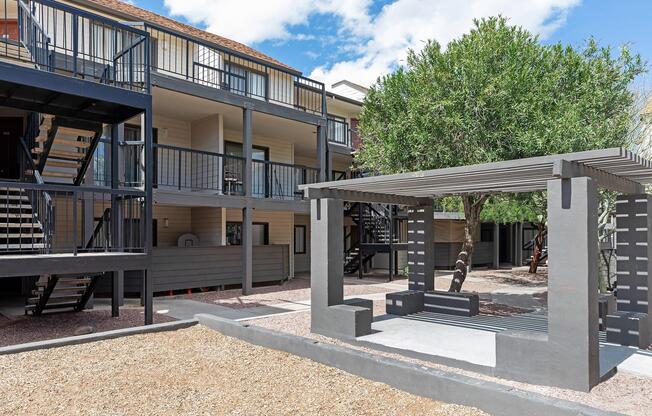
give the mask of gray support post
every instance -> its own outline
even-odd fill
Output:
[[[82,220],[83,224],[82,229],[82,247],[86,247],[93,236],[94,228],[94,211],[92,193],[82,193]],[[94,296],[92,293],[86,303],[85,309],[93,309],[94,305]],[[87,178],[93,178],[92,169],[92,164],[88,171]]]
[[[354,299],[344,302],[343,295],[344,274],[343,270],[344,256],[343,229],[343,201],[336,199],[316,199],[311,201],[311,331],[323,335],[346,338],[353,338],[371,333],[372,309],[372,302],[359,299]]]
[[[408,290],[431,291],[435,289],[434,272],[435,259],[434,256],[434,235],[433,224],[434,212],[432,204],[412,207],[408,208],[408,260],[409,273]]]
[[[389,281],[393,281],[394,265],[394,249],[393,245],[394,237],[394,227],[393,210],[393,206],[389,204],[389,244],[388,263]]]
[[[322,119],[317,126],[317,155],[318,180],[320,182],[326,182],[328,173],[327,158],[327,148],[326,125],[326,119]]]
[[[145,325],[151,325],[153,322],[153,278],[152,273],[148,270],[144,270],[144,288],[145,292],[144,299],[144,305]]]
[[[516,225],[516,263],[517,267],[521,267],[523,264],[523,223],[519,221]]]
[[[253,281],[253,271],[252,267],[253,259],[253,247],[252,234],[253,210],[248,201],[247,204],[242,210],[242,225],[241,230],[242,234],[241,238],[242,244],[242,291],[243,295],[251,294]],[[252,197],[253,178],[252,177],[253,170],[252,153],[252,134],[253,128],[252,124],[253,110],[253,105],[249,104],[244,106],[243,111],[243,153],[245,157],[244,178],[243,176],[245,197],[248,199]]]
[[[652,341],[652,320],[650,316],[652,301],[652,196],[645,194],[618,196],[616,203],[616,245],[617,258],[616,262],[617,284],[617,312],[607,315],[607,341],[624,345],[632,345],[641,348],[646,348]]]
[[[151,258],[153,247],[153,186],[154,174],[153,131],[152,108],[151,101],[145,112],[143,120],[143,126],[145,149],[145,197],[144,206],[145,234],[143,243],[147,254]],[[141,295],[144,307],[145,325],[149,325],[153,323],[153,275],[148,269],[142,270],[143,280],[143,295]]]
[[[242,236],[241,240],[242,246],[242,291],[243,295],[247,295],[251,293],[253,285],[253,243],[252,239],[253,217],[253,209],[248,205],[242,209]]]
[[[111,188],[114,192],[120,189],[120,166],[121,162],[120,151],[120,143],[124,137],[124,124],[113,124],[111,127]],[[121,251],[123,244],[123,226],[122,209],[123,205],[121,196],[113,194],[112,197],[110,220],[111,220],[111,227],[112,247],[113,251]],[[122,270],[112,270],[112,317],[119,317],[119,307],[123,296],[120,292],[124,275]]]
[[[584,177],[568,179],[556,179],[548,182],[548,235],[550,264],[548,268],[548,333],[506,331],[496,334],[496,376],[517,379],[533,383],[550,385],[584,391],[588,391],[599,382],[598,319],[598,283],[597,279],[598,251],[597,218],[597,186],[594,180]]]
[[[500,269],[500,226],[498,223],[494,223],[493,240],[493,269]]]

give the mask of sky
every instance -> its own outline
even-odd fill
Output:
[[[580,46],[590,37],[596,38],[601,45],[617,48],[626,43],[652,65],[652,0],[646,0],[173,0],[130,0],[134,4],[246,44],[301,71],[307,76],[326,83],[327,87],[344,78],[369,87],[377,78],[403,64],[409,49],[419,50],[427,39],[434,39],[443,45],[469,31],[474,19],[499,14],[539,35],[543,43],[562,43]],[[637,81],[648,86],[651,75],[646,75]]]

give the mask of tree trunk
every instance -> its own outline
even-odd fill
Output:
[[[449,288],[449,292],[459,292],[466,278],[468,267],[471,263],[474,247],[476,231],[480,223],[480,214],[488,195],[464,195],[462,198],[464,207],[465,219],[465,235],[462,249],[458,255],[455,265],[453,277]]]
[[[537,226],[537,234],[535,237],[534,247],[534,251],[532,259],[530,263],[529,273],[535,273],[537,272],[541,257],[543,248],[543,240],[544,224],[540,223]]]

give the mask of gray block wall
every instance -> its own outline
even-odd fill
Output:
[[[652,247],[649,243],[652,239],[652,196],[644,194],[618,196],[616,203],[616,250],[617,258],[616,263],[617,285],[617,312],[607,316],[607,341],[624,345],[632,345],[644,348],[651,344],[652,322],[650,318],[650,306],[652,302],[652,293],[649,289],[652,285],[652,275],[650,259],[652,255]]]
[[[591,178],[580,177],[569,179],[556,179],[548,182],[548,239],[549,243],[548,320],[549,329],[547,335],[528,331],[505,331],[496,335],[496,376],[584,391],[588,391],[599,382],[598,305],[598,284],[597,185]]]
[[[343,266],[344,260],[343,225],[343,201],[336,199],[319,199],[311,201],[311,331],[323,335],[348,339],[353,338],[371,333],[372,309],[363,303],[345,304],[343,297],[344,273]]]
[[[434,289],[435,247],[433,242],[434,240],[433,222],[434,214],[432,204],[423,206],[411,207],[408,210],[408,222],[407,226],[408,240],[408,265],[409,269],[408,284],[408,290],[429,291]]]

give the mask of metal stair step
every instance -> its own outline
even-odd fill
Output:
[[[79,304],[76,302],[62,302],[60,303],[49,303],[44,306],[43,309],[44,310],[61,309],[74,308]],[[27,305],[25,308],[26,311],[31,311],[35,309],[37,305]]]
[[[57,135],[61,134],[66,135],[78,137],[92,137],[95,135],[95,131],[76,128],[60,126],[57,129]]]
[[[62,146],[71,147],[82,148],[86,148],[90,147],[90,143],[88,142],[81,141],[68,139],[63,139],[58,136],[54,139],[53,144],[55,146]]]
[[[43,171],[42,176],[45,177],[69,178],[76,178],[77,174],[75,173],[63,172]]]
[[[45,248],[45,244],[43,243],[18,243],[6,244],[0,243],[0,250],[32,250]]]
[[[0,218],[30,218],[34,217],[32,213],[15,213],[1,212],[1,209],[0,211]]]
[[[45,164],[49,167],[58,167],[63,168],[78,169],[82,166],[80,162],[71,161],[59,160],[48,160]],[[37,161],[34,162],[37,163]]]
[[[85,157],[86,153],[84,152],[75,152],[53,149],[49,151],[48,157],[57,157],[77,159],[81,160]],[[35,153],[40,154],[44,153],[42,148],[34,148],[33,151]]]

